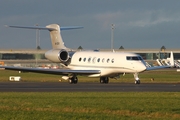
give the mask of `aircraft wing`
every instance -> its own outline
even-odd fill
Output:
[[[153,67],[148,67],[147,66],[146,71],[153,70],[166,68],[170,68],[172,66],[157,66]]]
[[[41,73],[48,74],[61,75],[65,75],[73,73],[76,74],[81,74],[81,75],[83,74],[87,75],[94,74],[100,74],[100,70],[78,70],[62,69],[52,69],[36,68],[21,67],[7,66],[0,66],[0,68],[5,68],[3,69],[8,70],[20,71],[29,72]]]

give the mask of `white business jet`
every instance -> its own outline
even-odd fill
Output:
[[[31,68],[22,67],[4,66],[0,66],[0,68],[4,68],[8,70],[24,71],[40,73],[51,74],[62,75],[62,78],[69,81],[72,84],[76,84],[78,81],[77,75],[85,75],[89,77],[99,77],[100,79],[100,83],[107,83],[109,82],[109,78],[115,78],[123,74],[128,73],[132,73],[134,76],[135,80],[135,84],[140,84],[140,80],[138,76],[138,74],[144,71],[149,70],[153,70],[163,68],[167,68],[171,66],[146,67],[146,66],[144,61],[141,56],[134,53],[120,52],[111,52],[89,51],[74,51],[66,47],[62,39],[60,31],[63,30],[76,29],[81,28],[83,27],[61,27],[57,24],[51,24],[45,27],[34,26],[30,27],[16,26],[9,26],[7,27],[22,28],[30,29],[49,30],[50,32],[50,36],[52,44],[52,49],[48,51],[45,53],[45,57],[49,60],[56,63],[61,63],[65,65],[68,69],[53,69]]]

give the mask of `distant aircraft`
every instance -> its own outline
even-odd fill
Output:
[[[138,76],[138,74],[147,70],[152,70],[171,67],[169,66],[168,66],[146,67],[146,63],[144,61],[141,56],[134,53],[122,52],[113,52],[115,51],[110,52],[90,51],[73,51],[72,49],[68,48],[65,46],[60,33],[62,29],[63,30],[76,29],[81,28],[83,27],[61,27],[57,24],[51,24],[45,27],[34,26],[30,27],[16,26],[9,26],[7,27],[22,28],[30,29],[49,30],[50,32],[50,36],[52,44],[52,49],[48,51],[45,53],[45,57],[49,60],[56,63],[61,63],[65,65],[68,69],[53,69],[31,68],[22,67],[4,66],[0,66],[0,68],[4,68],[8,70],[24,71],[49,74],[63,75],[62,78],[70,81],[68,82],[75,85],[78,81],[77,75],[85,75],[89,77],[99,77],[100,79],[100,83],[107,83],[109,82],[109,78],[115,78],[126,73],[130,73],[134,74],[135,84],[140,84],[140,80]]]
[[[170,57],[171,58],[163,59],[158,59],[156,60],[159,65],[159,66],[170,65],[177,66],[176,62],[177,63],[178,62],[174,60],[174,56],[172,51],[171,50]]]

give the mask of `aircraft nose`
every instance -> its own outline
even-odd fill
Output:
[[[146,67],[143,63],[142,65],[142,70],[145,71],[146,69]]]
[[[142,63],[139,63],[137,67],[137,72],[142,72],[146,70],[146,66]]]

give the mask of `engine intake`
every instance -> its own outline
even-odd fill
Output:
[[[69,54],[66,50],[62,50],[59,52],[59,56],[58,57],[60,61],[65,62],[69,59]]]
[[[68,65],[70,62],[71,58],[74,53],[75,52],[69,52],[63,49],[61,50],[56,50],[52,49],[54,50],[50,50],[45,53],[45,57],[49,60],[53,62],[60,63],[64,63],[62,64]]]

